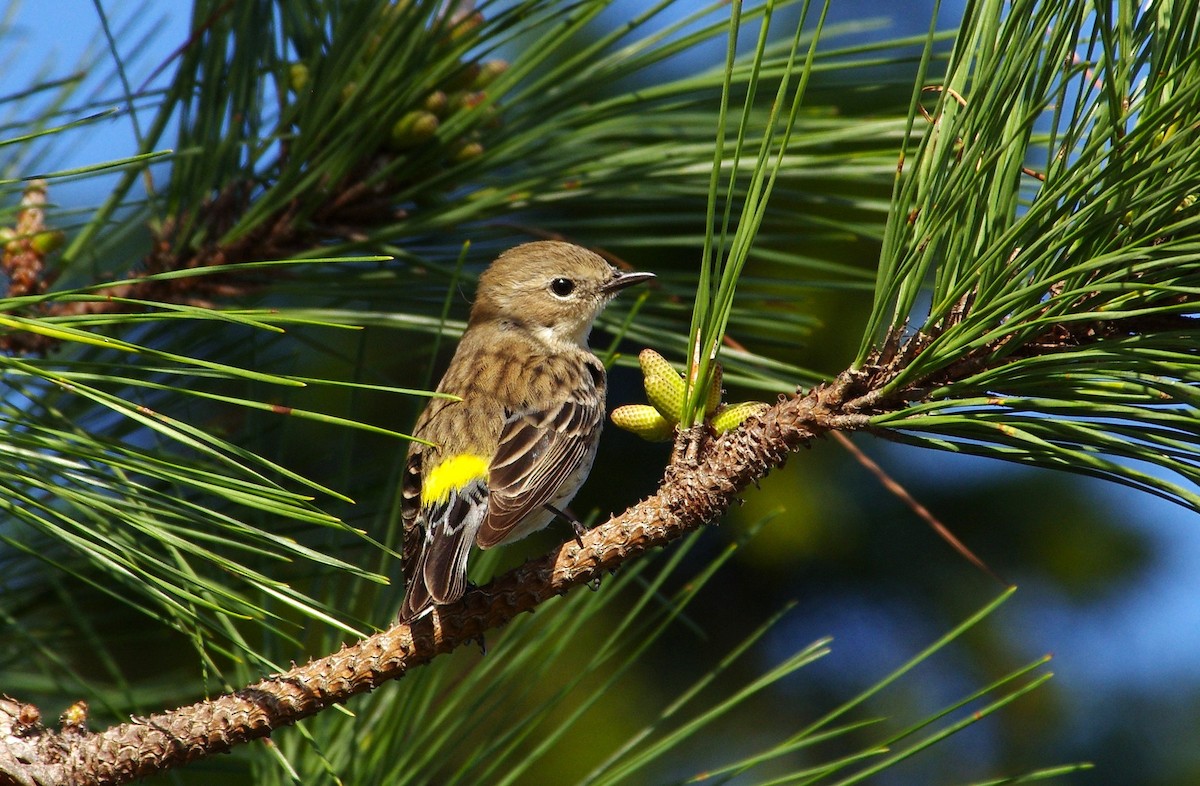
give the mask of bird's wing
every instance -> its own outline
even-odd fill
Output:
[[[475,539],[482,548],[489,548],[503,542],[518,523],[553,499],[560,488],[592,454],[595,439],[602,424],[603,410],[595,401],[587,402],[573,396],[546,408],[513,413],[507,419],[501,434],[498,450],[491,461],[488,479],[489,491],[488,512]]]

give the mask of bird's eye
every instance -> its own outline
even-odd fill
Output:
[[[553,279],[550,283],[550,288],[553,294],[559,297],[564,298],[570,295],[575,290],[575,282],[570,279],[561,277]]]

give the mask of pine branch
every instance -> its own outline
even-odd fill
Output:
[[[738,493],[784,462],[788,454],[829,429],[863,427],[866,417],[840,414],[846,386],[837,383],[786,399],[743,428],[711,441],[701,430],[684,433],[658,493],[584,535],[581,545],[573,541],[540,559],[529,562],[411,625],[400,625],[333,654],[216,699],[126,723],[98,733],[84,732],[78,722],[54,732],[30,721],[37,714],[29,705],[9,701],[0,707],[0,784],[121,784],[219,752],[223,752],[368,691],[462,645],[482,638],[485,633],[577,586],[597,580],[635,558],[715,519],[736,500]]]
[[[831,431],[868,429],[897,439],[1102,475],[1196,503],[1195,495],[1123,469],[1103,456],[1145,458],[1197,477],[1191,411],[1171,412],[1162,403],[1192,406],[1197,376],[1194,359],[1196,281],[1194,161],[1196,83],[1194,48],[1183,52],[1147,102],[1143,128],[1118,139],[1063,147],[1076,153],[1055,158],[1029,211],[1018,210],[1032,123],[1055,91],[1022,81],[1054,72],[1074,52],[1083,18],[1066,17],[1055,30],[1052,67],[1029,71],[1026,53],[984,45],[981,56],[1005,59],[1006,69],[954,64],[916,175],[903,180],[886,243],[877,304],[856,363],[832,382],[780,401],[734,431],[715,438],[701,428],[682,433],[658,493],[585,535],[467,595],[461,602],[225,696],[93,733],[84,729],[85,710],[70,712],[59,732],[42,728],[38,709],[19,702],[0,702],[0,783],[122,783],[238,746],[365,692],[472,640],[582,583],[588,583],[720,516],[746,488],[816,437]],[[297,172],[284,172],[275,195],[250,206],[233,190],[228,217],[219,203],[212,214],[182,214],[179,232],[199,252],[160,251],[159,266],[214,259],[213,249],[261,248],[320,222],[326,203],[334,216],[360,197],[351,187],[343,199],[301,205],[293,196],[309,186]],[[1102,83],[1069,68],[1061,86],[1099,83],[1106,91],[1079,105],[1105,108],[1116,118],[1127,94],[1119,79],[1141,69],[1140,61],[1110,69]],[[1018,41],[1037,51],[1048,20],[1014,13],[1000,41]],[[1006,75],[1012,88],[967,90],[975,75]],[[1143,169],[1144,200],[1130,205],[1133,181],[1123,172],[1135,163]],[[1001,4],[987,1],[973,28],[986,33]],[[926,310],[916,307],[932,274],[934,301]],[[979,220],[955,224],[969,198]],[[464,216],[455,205],[438,218],[447,225]],[[1104,421],[1097,422],[1098,403],[1116,400]],[[987,228],[986,245],[962,226]],[[1128,48],[1106,45],[1111,64]],[[914,331],[907,326],[925,310],[926,320]],[[346,238],[330,223],[321,235]],[[1011,118],[1012,128],[993,126],[996,117]],[[209,184],[196,178],[195,193],[208,193]],[[964,37],[964,52],[976,46],[975,34]],[[1101,137],[1118,123],[1095,124]],[[319,140],[328,151],[352,148]],[[565,111],[554,116],[567,129]]]
[[[199,0],[194,35],[174,52],[179,68],[165,90],[141,88],[124,101],[154,110],[133,155],[92,167],[121,174],[99,210],[66,209],[54,203],[59,190],[52,162],[13,167],[13,173],[48,172],[50,194],[28,188],[29,204],[0,209],[4,280],[0,287],[0,364],[13,391],[4,414],[10,445],[0,458],[0,505],[17,523],[16,547],[30,564],[38,558],[201,642],[203,662],[226,647],[259,663],[265,658],[240,638],[241,626],[262,626],[286,640],[296,614],[358,634],[374,616],[350,605],[327,604],[295,587],[312,564],[357,575],[354,566],[333,566],[313,541],[336,531],[358,538],[337,518],[342,501],[367,500],[350,514],[362,517],[386,482],[381,461],[343,483],[311,481],[286,458],[266,453],[283,421],[320,420],[399,438],[357,410],[330,417],[314,386],[383,391],[386,371],[363,368],[323,333],[330,325],[454,332],[439,306],[459,290],[457,270],[445,264],[469,237],[473,254],[462,274],[468,279],[512,221],[586,244],[611,241],[616,218],[622,247],[686,247],[699,222],[714,122],[709,105],[726,80],[719,70],[664,80],[656,65],[725,32],[722,4],[655,28],[669,1],[597,41],[588,28],[609,0],[578,3],[567,21],[555,0],[528,0],[454,21],[440,2],[332,6],[311,17],[292,17],[285,3]],[[891,171],[900,118],[820,107],[806,115],[775,193],[793,205],[816,203],[810,194],[838,192],[857,213],[822,218],[821,227],[867,237],[884,212],[862,198]],[[814,321],[790,305],[759,321],[758,305],[781,297],[777,280],[747,281],[733,323],[753,350],[728,353],[729,380],[778,392],[822,376],[758,353],[808,332]],[[800,292],[813,278],[867,281],[850,266],[809,254],[793,243],[798,224],[790,212],[759,234],[762,258],[793,271],[786,284]],[[662,263],[663,292],[622,331],[631,341],[682,341],[692,281]],[[815,71],[873,67],[875,49],[904,62],[883,44],[821,55]],[[265,357],[304,359],[296,376],[260,370]],[[314,343],[340,363],[334,379],[309,358]],[[788,60],[772,47],[760,64],[778,80]],[[66,118],[92,117],[100,104],[61,109]],[[25,183],[12,179],[0,184],[7,205]],[[744,58],[731,82],[739,93],[747,80]],[[837,108],[856,91],[840,89],[827,102]],[[58,114],[29,121],[29,137]],[[171,117],[180,121],[177,140],[165,140]],[[52,124],[83,134],[88,123]],[[760,126],[770,111],[759,105],[752,114]],[[148,168],[168,158],[170,175]],[[67,234],[60,254],[46,244]],[[246,421],[246,410],[273,414]]]
[[[678,433],[673,458],[655,495],[541,558],[529,562],[416,621],[399,625],[327,656],[220,697],[91,733],[77,713],[58,732],[41,727],[39,709],[15,700],[0,701],[0,784],[122,784],[244,744],[371,690],[465,644],[482,640],[486,633],[580,585],[595,582],[629,562],[719,518],[747,487],[786,462],[788,455],[828,432],[870,429],[877,415],[911,406],[928,392],[925,382],[881,395],[911,356],[894,338],[863,368],[845,371],[834,381],[785,398],[732,431],[715,438],[704,426]],[[1098,322],[1083,326],[1056,325],[1026,347],[1029,353],[1075,350],[1088,343],[1099,344],[1143,327],[1136,318]],[[940,383],[948,384],[979,371],[969,359],[941,371]]]

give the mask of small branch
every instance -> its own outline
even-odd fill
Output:
[[[701,429],[679,435],[677,446],[698,446],[696,451],[676,449],[677,456],[697,455],[672,461],[656,494],[544,557],[529,562],[411,624],[401,624],[333,654],[217,698],[90,733],[78,721],[58,732],[42,728],[31,705],[5,699],[0,702],[0,786],[122,784],[232,748],[364,693],[472,640],[578,585],[598,579],[649,550],[659,547],[719,517],[745,488],[785,462],[788,454],[835,427],[831,424],[862,428],[867,417],[838,414],[846,387],[839,381],[785,399],[734,431],[715,439]]]
[[[861,465],[874,476],[883,488],[901,501],[916,515],[928,524],[933,531],[969,562],[996,581],[1003,587],[1013,586],[1001,577],[958,538],[924,505],[911,495],[907,489],[884,470],[881,466],[862,451],[843,432],[835,431],[830,434]]]

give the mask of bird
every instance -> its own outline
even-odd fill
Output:
[[[401,478],[401,509],[404,537],[402,560],[406,589],[398,620],[410,621],[429,613],[434,607],[456,602],[467,589],[467,565],[472,546],[486,549],[513,542],[548,525],[571,501],[591,469],[605,418],[606,368],[587,346],[594,319],[622,289],[655,278],[653,273],[618,270],[593,251],[562,241],[538,241],[518,245],[499,255],[480,276],[466,329],[436,391],[453,397],[432,397],[417,420]]]

